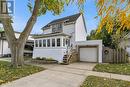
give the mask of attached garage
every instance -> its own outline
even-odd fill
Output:
[[[94,62],[101,63],[102,63],[102,40],[90,40],[88,41],[79,41],[75,43],[78,48],[79,56],[79,61],[86,62],[92,62],[96,63]]]
[[[87,46],[85,47],[84,45],[83,47],[79,47],[79,49],[80,61],[89,62],[98,62],[98,47],[96,46]]]

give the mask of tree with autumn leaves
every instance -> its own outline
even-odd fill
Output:
[[[125,40],[125,38],[124,38],[127,33],[129,32],[130,28],[130,0],[97,0],[97,3],[98,15],[100,18],[101,19],[97,30],[97,33],[99,33],[103,30],[101,29],[105,29],[103,27],[105,26],[106,31],[107,29],[108,34],[111,34],[112,42],[112,44],[115,44],[115,48],[118,48],[119,47],[119,43],[123,40]]]
[[[0,21],[2,24],[4,28],[4,29],[8,42],[11,52],[11,57],[12,57],[11,61],[13,66],[16,67],[25,65],[24,64],[24,57],[23,59],[24,47],[26,42],[31,32],[34,25],[37,21],[38,16],[43,16],[49,11],[56,15],[58,15],[62,12],[63,12],[65,6],[67,6],[73,3],[76,3],[78,7],[79,7],[81,11],[83,6],[84,0],[27,0],[28,2],[28,6],[29,10],[31,13],[31,15],[26,24],[25,28],[23,28],[23,30],[20,35],[19,38],[16,38],[15,36],[14,29],[12,25],[12,20],[10,16],[8,15],[10,14],[2,14],[2,12],[0,12],[0,16],[3,16],[1,17],[0,17]],[[6,3],[6,0],[0,0],[0,8],[1,6],[1,1],[5,1]]]
[[[116,29],[116,33],[118,34],[123,31],[127,28],[128,29],[130,29],[130,0],[95,0],[97,1],[97,5],[98,15],[101,19],[98,27],[98,31],[96,32],[100,32],[103,26],[106,25],[106,28],[109,34],[111,32],[114,32],[112,31]],[[113,27],[115,26],[115,22],[117,26],[120,26],[118,27]]]
[[[40,16],[44,16],[46,13],[48,11],[53,12],[51,13],[59,15],[63,10],[66,5],[71,5],[71,3],[76,3],[78,7],[82,10],[85,0],[29,0],[28,7],[31,13],[31,15],[26,24],[25,29],[24,27],[22,32],[19,38],[16,38],[14,33],[14,29],[12,26],[12,21],[11,17],[7,14],[5,14],[3,15],[7,17],[4,17],[0,18],[0,22],[3,24],[4,30],[6,34],[7,39],[11,50],[12,61],[12,65],[17,67],[17,66],[21,65],[20,66],[24,65],[23,53],[25,44],[31,32],[34,25],[37,21],[37,17]],[[106,27],[108,32],[112,32],[113,30],[113,25],[114,19],[111,18],[116,15],[117,19],[116,17],[117,22],[118,20],[120,21],[119,25],[122,25],[118,28],[117,29],[117,33],[121,32],[126,26],[129,30],[130,26],[130,13],[129,15],[130,9],[130,1],[128,0],[96,0],[97,4],[98,12],[98,16],[100,16],[101,20],[99,25],[98,32],[100,32],[103,26],[107,23]],[[7,1],[5,0],[0,0],[0,2],[3,1]],[[86,10],[88,9],[84,9],[84,11]],[[1,2],[0,4],[1,6]],[[1,13],[0,15],[1,16]]]

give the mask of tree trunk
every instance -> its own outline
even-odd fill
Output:
[[[24,47],[28,38],[33,27],[36,22],[39,10],[38,10],[39,8],[40,0],[35,0],[35,4],[34,7],[32,14],[32,15],[29,19],[22,33],[20,34],[19,38],[16,38],[14,32],[13,28],[11,22],[12,24],[11,17],[10,18],[8,14],[6,14],[2,15],[6,17],[0,18],[0,22],[2,23],[6,34],[6,38],[7,38],[11,53],[12,60],[10,61],[12,61],[12,65],[16,67],[21,66],[23,66],[24,62],[24,57],[23,59],[24,53]],[[0,14],[1,16],[1,11]],[[1,1],[3,0],[0,0]]]
[[[16,41],[15,43],[14,41],[14,44],[11,48],[11,53],[12,55],[11,54],[12,60],[12,64],[14,67],[23,66],[24,64],[24,45],[23,45]]]

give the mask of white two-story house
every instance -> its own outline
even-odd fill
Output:
[[[63,60],[64,55],[65,55],[69,53],[71,49],[77,49],[80,44],[81,42],[81,44],[85,42],[85,47],[88,44],[92,45],[90,44],[93,42],[86,42],[87,31],[84,18],[82,14],[78,13],[78,14],[73,15],[62,18],[52,21],[42,28],[43,32],[43,34],[34,35],[34,43],[33,58],[41,57],[52,58],[60,62],[64,61]],[[94,47],[96,45],[95,43]],[[96,52],[97,54],[97,51]],[[96,60],[97,62],[97,59]]]

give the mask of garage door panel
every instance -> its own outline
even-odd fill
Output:
[[[93,62],[97,62],[97,57],[98,55],[97,50],[98,52],[97,47],[92,47],[94,48],[90,47],[92,48],[87,47],[85,48],[80,48],[80,61]]]

